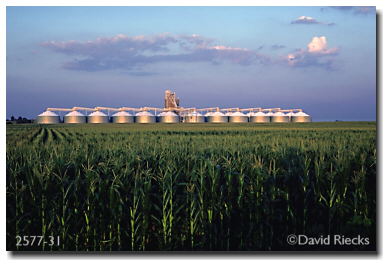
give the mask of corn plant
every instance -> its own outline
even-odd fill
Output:
[[[97,251],[202,250],[296,250],[285,243],[289,234],[301,233],[309,235],[340,234],[369,236],[372,241],[362,250],[374,250],[376,245],[376,124],[368,122],[339,122],[334,123],[282,124],[161,124],[149,125],[135,124],[123,125],[113,124],[7,125],[6,175],[7,189],[7,250],[44,250]],[[59,236],[59,244],[51,245],[16,246],[16,236]],[[299,250],[311,250],[307,247]]]

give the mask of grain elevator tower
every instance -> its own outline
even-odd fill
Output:
[[[179,106],[179,98],[177,98],[175,93],[169,90],[167,90],[165,91],[164,106],[166,108],[175,108]]]

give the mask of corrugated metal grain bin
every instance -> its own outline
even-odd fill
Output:
[[[136,123],[140,123],[144,124],[151,123],[156,123],[156,116],[151,113],[146,111],[141,111],[143,112],[138,112],[135,117],[135,119]]]
[[[228,121],[228,116],[220,112],[211,112],[206,114],[206,118],[207,122],[212,123],[227,123]]]
[[[77,111],[73,111],[69,113],[67,113],[64,117],[64,123],[76,124],[85,123],[86,123],[86,116],[81,113]]]
[[[294,113],[293,117],[292,115],[292,120],[290,121],[299,123],[302,122],[310,122],[312,121],[311,116],[303,112],[296,112],[298,113]]]
[[[50,111],[46,111],[38,115],[35,122],[39,124],[55,124],[60,123],[60,116],[55,113]]]
[[[274,116],[271,116],[271,122],[278,123],[288,123],[289,121],[289,116],[288,116],[281,112],[277,112],[272,115]]]
[[[271,116],[265,114],[265,113],[260,111],[260,112],[255,113],[254,115],[250,116],[250,122],[255,123],[269,123],[271,120]]]
[[[109,118],[107,114],[104,113],[99,111],[96,111],[88,115],[88,123],[97,124],[103,123],[107,123],[109,122]]]
[[[228,121],[231,123],[244,123],[248,122],[248,116],[241,112],[237,112],[239,111],[232,113],[231,113],[228,118]]]
[[[169,112],[163,112],[159,114],[158,115],[158,122],[163,123],[179,123],[180,121],[180,117],[175,113],[171,111],[167,111]]]
[[[128,123],[134,123],[134,116],[129,113],[125,111],[121,111],[112,115],[112,122],[115,123],[121,123],[119,124]]]

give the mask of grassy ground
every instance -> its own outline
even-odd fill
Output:
[[[334,122],[330,123],[285,124],[158,124],[146,125],[136,124],[122,125],[114,124],[92,125],[7,125],[7,250],[17,250],[204,250],[376,250],[376,122]],[[286,241],[289,234],[302,234],[313,236],[341,234],[349,237],[362,236],[369,237],[371,244],[355,246],[290,246]],[[54,236],[57,244],[34,244],[30,246],[17,246],[15,236]]]

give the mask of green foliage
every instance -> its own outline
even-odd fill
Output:
[[[149,250],[295,250],[285,242],[288,234],[324,235],[335,234],[370,236],[371,247],[375,249],[376,229],[376,123],[343,123],[282,124],[233,124],[121,125],[112,124],[98,125],[7,125],[7,249],[15,251],[15,235],[49,235],[60,236],[60,246],[19,248],[19,250],[81,250],[85,251],[116,250],[130,251]]]

